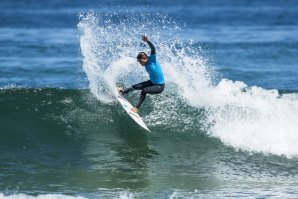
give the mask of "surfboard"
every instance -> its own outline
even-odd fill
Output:
[[[123,95],[119,93],[119,92],[116,87],[115,92],[116,98],[120,103],[121,105],[129,116],[140,126],[146,130],[150,132],[151,132],[146,125],[142,119],[139,115],[139,114],[134,112],[131,110],[133,107],[127,99],[125,99]]]

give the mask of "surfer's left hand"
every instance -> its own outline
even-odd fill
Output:
[[[130,109],[132,110],[131,111],[135,112],[136,114],[138,112],[138,108],[134,107]]]

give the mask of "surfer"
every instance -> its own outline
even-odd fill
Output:
[[[139,62],[141,66],[144,66],[148,74],[149,74],[150,80],[133,85],[127,89],[119,88],[119,92],[123,93],[121,94],[126,94],[134,90],[141,90],[141,93],[139,101],[136,106],[131,109],[133,112],[137,112],[144,101],[146,97],[147,94],[158,94],[162,93],[165,87],[165,83],[163,73],[160,65],[157,60],[156,55],[156,50],[155,46],[151,43],[146,35],[142,35],[142,40],[148,44],[151,50],[151,53],[149,57],[145,52],[142,52],[138,53],[137,57],[137,61]]]

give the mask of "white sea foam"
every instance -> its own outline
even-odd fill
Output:
[[[0,86],[0,90],[4,90],[15,89],[22,88],[22,87],[15,85],[17,84],[12,83],[1,87]]]
[[[134,197],[135,196],[131,193],[126,191],[127,192],[121,192],[119,196],[119,199],[133,199]]]
[[[71,196],[60,194],[43,194],[35,196],[33,196],[25,194],[19,194],[5,195],[2,193],[0,193],[0,199],[85,199],[84,197],[78,196]]]
[[[191,42],[181,41],[179,36],[180,28],[172,21],[161,15],[152,16],[144,14],[144,16],[133,16],[129,19],[122,19],[117,14],[111,15],[97,15],[93,13],[82,14],[78,26],[82,34],[80,43],[83,57],[83,68],[90,82],[90,90],[98,99],[104,102],[110,102],[109,92],[114,89],[116,82],[122,82],[126,86],[148,79],[142,67],[137,63],[135,57],[139,51],[143,51],[149,47],[140,44],[140,35],[145,32],[157,46],[158,59],[162,66],[167,84],[166,93],[172,97],[158,96],[149,96],[155,99],[153,111],[145,119],[151,126],[165,124],[169,126],[184,123],[179,128],[188,129],[189,126],[206,125],[206,133],[210,136],[219,138],[224,144],[249,151],[269,153],[291,157],[298,155],[298,98],[298,94],[289,94],[279,95],[278,90],[267,90],[256,86],[250,87],[242,82],[223,79],[215,86],[213,82],[214,73],[211,68],[206,66],[206,60],[200,56],[201,49],[192,47]],[[180,114],[181,102],[185,102],[196,110],[205,109],[206,116],[199,123],[195,115]]]
[[[0,194],[0,199],[87,199],[86,197],[78,196],[72,196],[61,194],[42,194],[35,196],[25,194],[19,193],[21,194],[14,194],[8,195],[1,193]],[[131,193],[127,191],[125,191],[118,193],[119,192],[115,193],[115,198],[124,199],[133,199],[134,197],[135,196]]]
[[[252,87],[248,88],[244,83],[239,84],[228,80],[222,80],[212,91],[214,95],[218,97],[218,100],[210,104],[210,119],[217,121],[210,134],[219,138],[226,144],[242,149],[259,152],[271,153],[279,155],[285,155],[289,157],[296,156],[298,155],[298,149],[297,145],[298,139],[298,105],[297,94],[288,94],[281,96],[279,95],[277,90],[266,90],[259,87]]]

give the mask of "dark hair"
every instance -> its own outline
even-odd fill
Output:
[[[137,59],[146,58],[148,58],[148,56],[145,52],[141,52],[137,55]]]

